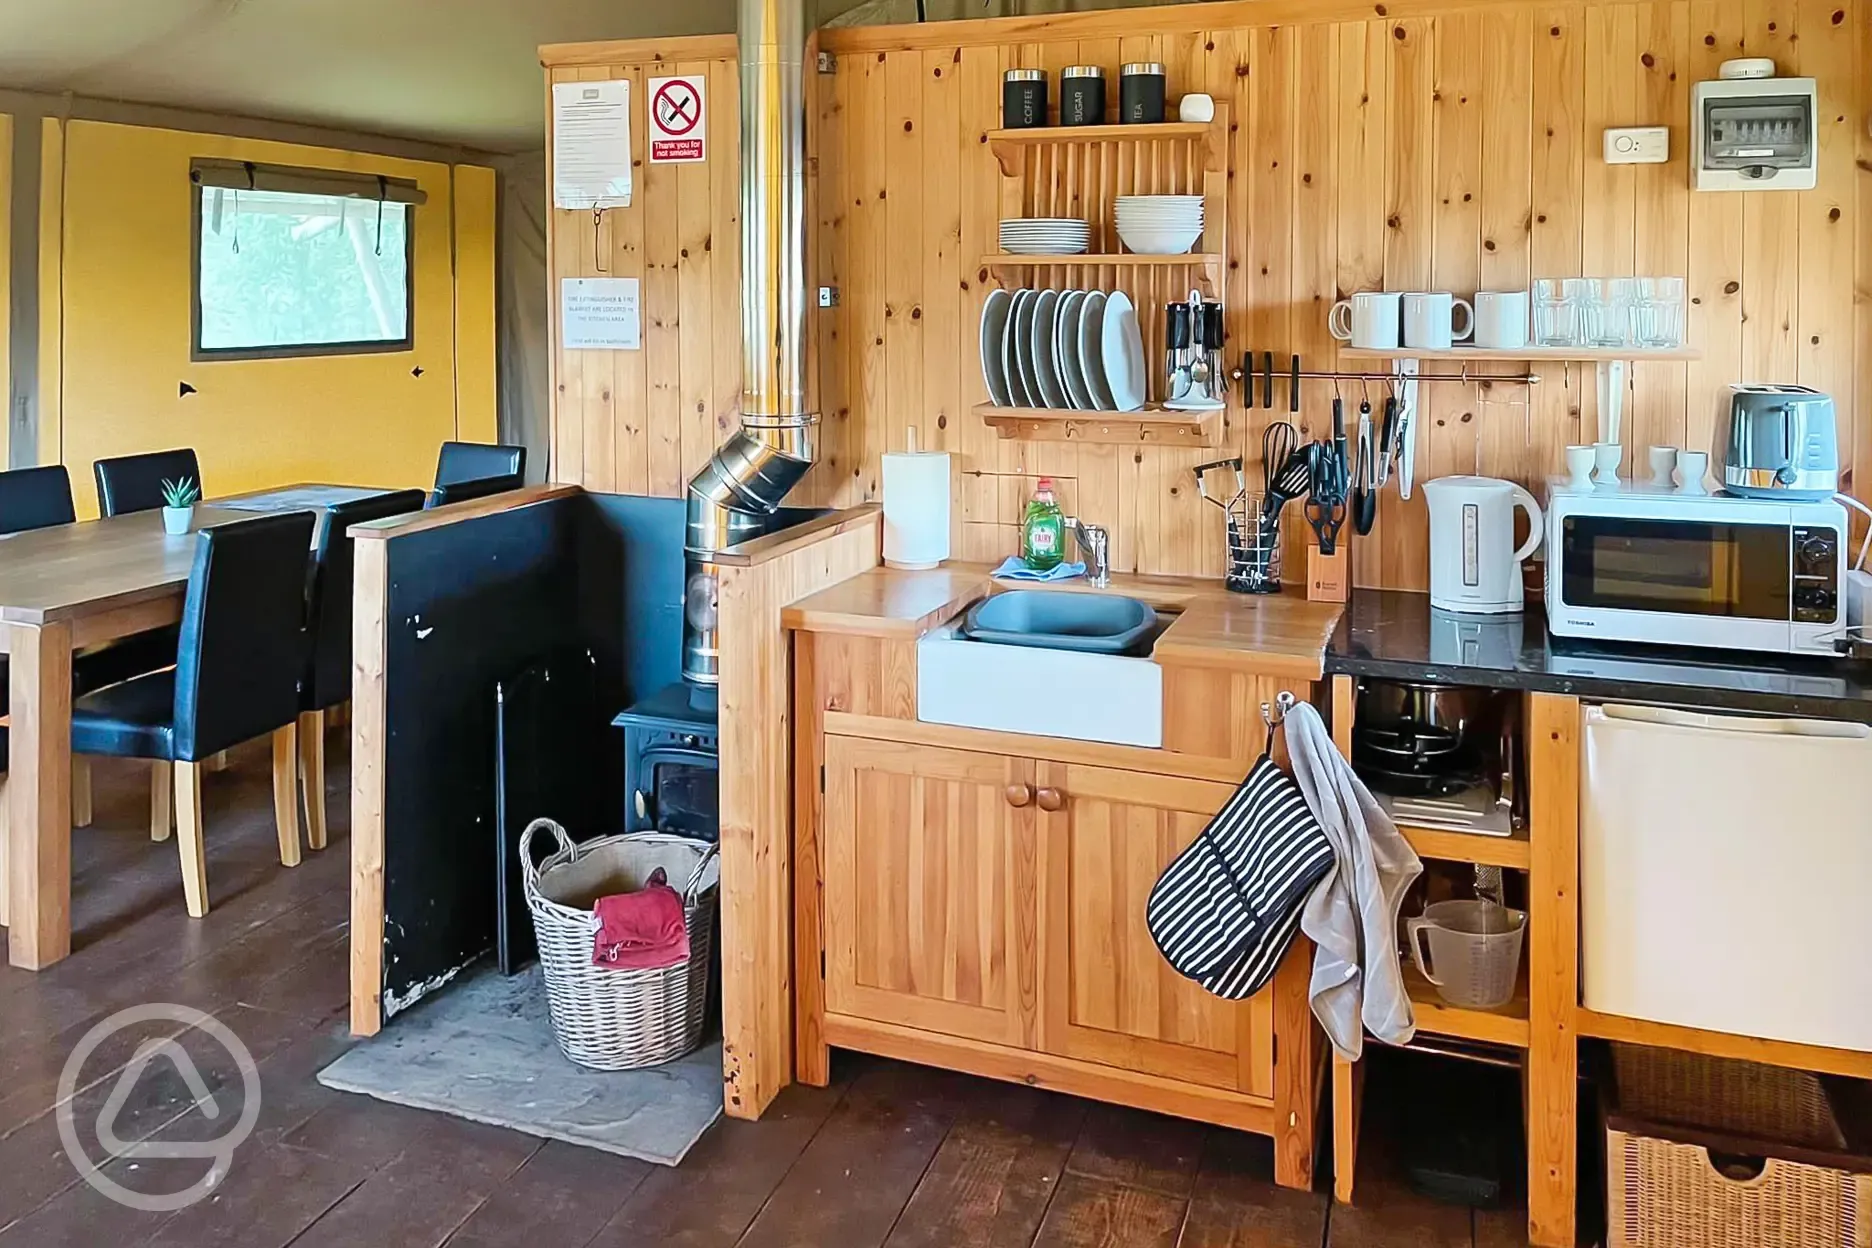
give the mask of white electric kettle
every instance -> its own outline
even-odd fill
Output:
[[[1451,476],[1428,481],[1422,486],[1428,503],[1430,524],[1431,606],[1452,612],[1505,613],[1522,611],[1525,604],[1520,564],[1537,550],[1545,533],[1543,515],[1533,496],[1519,485],[1503,480],[1474,476]],[[1514,544],[1514,509],[1523,507],[1530,517],[1530,536],[1518,550]]]

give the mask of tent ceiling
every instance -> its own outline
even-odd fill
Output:
[[[6,0],[0,3],[0,86],[293,121],[504,152],[535,149],[543,142],[543,88],[535,49],[546,42],[651,37],[729,31],[735,22],[732,0]]]

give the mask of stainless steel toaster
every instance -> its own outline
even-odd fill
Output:
[[[1731,409],[1723,460],[1723,484],[1728,493],[1739,496],[1791,500],[1815,500],[1830,498],[1838,489],[1839,463],[1834,402],[1829,395],[1798,385],[1740,384],[1731,386]]]

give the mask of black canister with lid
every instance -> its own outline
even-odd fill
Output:
[[[1048,121],[1047,77],[1042,69],[1010,69],[1004,74],[1003,91],[1003,127],[1009,129],[1044,127]]]
[[[1122,65],[1120,82],[1120,122],[1128,124],[1155,124],[1166,120],[1166,70],[1162,63],[1140,62]]]
[[[1097,66],[1085,65],[1068,67],[1061,72],[1060,125],[1071,126],[1104,124],[1106,110],[1106,88],[1104,70]]]

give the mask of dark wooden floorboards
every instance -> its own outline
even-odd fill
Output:
[[[323,1089],[314,1075],[346,1048],[348,824],[344,741],[330,744],[332,847],[289,872],[277,864],[265,748],[237,753],[234,769],[204,778],[211,913],[202,923],[185,917],[174,845],[147,841],[147,770],[131,764],[98,762],[96,825],[74,834],[75,955],[43,976],[0,968],[0,1248],[349,1248],[649,1248],[1389,1248],[1501,1248],[1522,1242],[1518,1213],[1475,1215],[1415,1198],[1374,1162],[1355,1209],[1333,1208],[1326,1195],[1275,1188],[1268,1142],[1234,1132],[899,1063],[841,1055],[831,1088],[789,1088],[760,1123],[719,1122],[678,1168],[663,1168]],[[242,1037],[259,1063],[264,1102],[256,1129],[211,1197],[178,1213],[142,1213],[111,1202],[82,1181],[63,1151],[52,1109],[64,1060],[89,1030],[121,1008],[158,1000],[210,1012]],[[152,1062],[117,1115],[119,1137],[170,1142],[220,1137],[172,1067]],[[78,1121],[94,1121],[151,1027],[108,1040],[90,1059],[72,1101]],[[134,1190],[175,1190],[201,1175],[203,1160],[114,1162],[105,1173]],[[241,1077],[231,1060],[208,1061],[201,1072],[211,1091],[238,1094]]]

